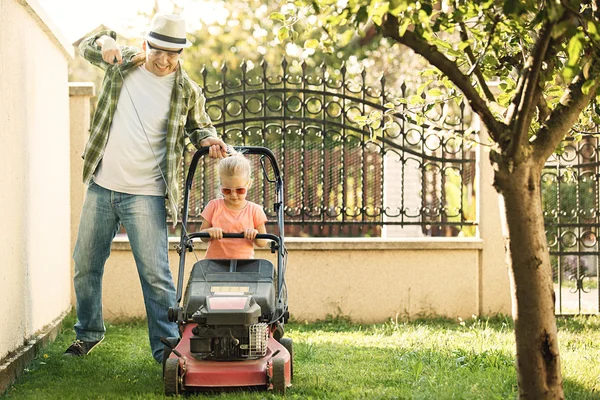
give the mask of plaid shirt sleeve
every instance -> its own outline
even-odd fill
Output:
[[[96,40],[103,36],[109,36],[116,40],[116,33],[113,31],[101,31],[95,35],[85,39],[79,44],[79,54],[85,59],[94,65],[104,70],[108,68],[109,64],[104,61],[102,57],[101,49],[96,42]]]
[[[188,115],[186,120],[185,131],[192,144],[198,148],[200,147],[200,141],[207,137],[217,137],[216,130],[205,109],[205,98],[201,90],[196,83],[191,80],[190,81],[192,88],[192,100],[189,105]]]
[[[95,35],[85,39],[80,43],[78,48],[80,56],[87,60],[92,64],[106,71],[112,65],[105,62],[102,57],[102,52],[96,41],[103,36],[108,36],[116,40],[118,35],[113,31],[105,30],[99,32]],[[119,46],[121,50],[124,61],[124,63],[132,57],[140,52],[141,50],[135,47]]]

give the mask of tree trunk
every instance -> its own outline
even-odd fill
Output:
[[[507,256],[510,272],[517,355],[517,367],[520,399],[564,399],[554,304],[554,292],[551,266],[547,244],[543,217],[540,186],[542,165],[536,165],[530,160],[514,167],[510,172],[508,165],[500,166],[496,173],[496,184],[505,202],[505,214],[508,230]]]

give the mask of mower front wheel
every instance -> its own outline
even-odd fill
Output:
[[[272,370],[273,374],[272,379],[273,391],[278,394],[285,395],[286,391],[285,372],[285,361],[280,358],[273,358]]]
[[[164,361],[164,371],[163,375],[165,395],[168,396],[175,396],[181,394],[181,370],[180,366],[179,359],[169,358]]]
[[[279,341],[282,346],[289,352],[290,358],[290,379],[293,379],[294,374],[293,363],[294,356],[293,347],[293,340],[290,338],[281,338]]]

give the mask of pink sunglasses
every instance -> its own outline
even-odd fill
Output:
[[[232,188],[221,187],[220,189],[222,194],[225,195],[231,195],[234,190],[235,192],[235,193],[239,195],[243,195],[246,194],[247,190],[247,188],[246,187],[242,187]]]

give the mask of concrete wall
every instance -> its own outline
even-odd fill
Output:
[[[35,1],[1,0],[0,5],[0,109],[0,219],[2,226],[0,233],[0,361],[34,339],[49,326],[53,326],[70,307],[70,194],[68,61],[72,58],[73,52]]]
[[[506,268],[501,262],[481,266],[484,243],[481,239],[440,238],[412,239],[407,238],[389,239],[318,239],[286,238],[286,245],[289,252],[286,278],[288,290],[290,313],[295,320],[313,321],[331,316],[344,315],[361,322],[383,322],[395,317],[412,318],[426,316],[440,316],[469,318],[473,315],[492,315],[498,313],[510,314],[510,301]],[[124,237],[116,240],[105,270],[103,295],[104,315],[108,321],[145,316],[139,280],[128,242]],[[206,248],[204,243],[195,242],[195,253],[188,253],[186,260],[185,283],[196,259],[202,259]],[[178,274],[179,258],[172,242],[170,254],[170,266],[175,280]],[[258,249],[256,258],[266,258],[276,263],[275,257],[266,250]],[[487,279],[493,279],[485,287],[480,283]]]

